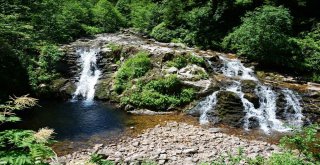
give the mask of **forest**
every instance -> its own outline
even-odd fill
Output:
[[[99,0],[70,0],[66,1],[58,0],[32,0],[28,1],[16,0],[1,0],[0,24],[1,60],[1,98],[6,98],[11,94],[35,93],[48,92],[40,90],[41,84],[50,82],[57,74],[57,63],[63,55],[58,48],[59,44],[69,42],[78,38],[106,32],[114,32],[122,28],[132,27],[139,31],[160,41],[169,42],[180,42],[205,49],[228,52],[233,52],[250,60],[257,62],[263,67],[274,69],[281,68],[292,74],[302,75],[307,80],[316,82],[320,81],[320,32],[318,2],[314,0],[208,0],[204,1],[190,0],[186,1],[174,0],[153,1],[149,0],[121,0],[115,1]]]
[[[4,111],[0,115],[0,124],[15,122],[20,120],[15,113],[20,110],[36,106],[38,99],[29,98],[26,94],[41,99],[50,98],[53,91],[46,85],[61,76],[61,68],[58,63],[66,56],[59,46],[75,41],[80,38],[90,38],[97,34],[118,32],[122,29],[132,29],[143,36],[147,36],[160,42],[173,43],[180,43],[203,50],[211,50],[219,52],[232,53],[251,62],[256,62],[258,68],[295,76],[303,82],[309,82],[320,83],[320,5],[319,0],[176,0],[17,0],[0,0],[0,109]],[[54,156],[54,152],[47,146],[53,132],[51,129],[43,129],[38,132],[13,130],[0,131],[0,158],[0,165],[4,160],[5,164],[26,164],[43,163],[50,157]],[[148,99],[154,90],[162,88],[171,82],[177,82],[168,88],[173,90],[180,85],[177,78],[173,76],[166,79],[161,79],[152,81],[141,89],[151,94],[135,100],[141,94],[137,92],[130,96],[123,97],[121,101],[126,104],[140,105],[162,109],[192,101],[193,90],[185,89],[174,97],[169,95],[170,102],[166,104],[158,103],[154,100],[150,103],[143,103],[142,99]],[[128,79],[121,80],[122,75],[129,77],[134,75],[135,60],[139,60],[147,69],[143,70],[143,75],[150,69],[151,63],[146,54],[140,53],[136,59],[129,60],[122,66],[134,68],[120,70],[121,75],[117,75],[116,90],[120,94],[125,90]],[[308,150],[305,144],[316,141],[314,126],[306,129],[307,140],[302,135],[292,139],[285,139],[292,145],[297,145],[299,150],[306,155],[308,161],[320,160],[318,156]],[[281,158],[293,156],[289,154],[282,157],[274,156],[273,164],[279,163]],[[295,159],[289,164],[309,164],[304,161]],[[98,157],[91,158],[97,162],[104,162]],[[15,149],[8,153],[11,147]]]

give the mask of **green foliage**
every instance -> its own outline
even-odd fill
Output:
[[[90,162],[94,163],[98,165],[115,165],[115,163],[111,161],[107,160],[104,160],[102,156],[97,154],[93,154],[92,156],[91,154]]]
[[[64,54],[60,51],[58,47],[54,45],[49,44],[40,48],[41,50],[40,54],[38,58],[39,59],[33,59],[33,65],[30,65],[28,69],[29,73],[29,77],[31,86],[35,89],[37,89],[41,83],[47,83],[54,79],[57,75],[55,68],[60,60]]]
[[[294,154],[290,152],[285,152],[283,153],[276,153],[272,154],[272,155],[264,164],[281,165],[309,165],[313,164],[311,162],[307,162],[300,158],[296,156],[294,156]]]
[[[46,159],[55,155],[51,148],[47,146],[49,138],[44,141],[40,141],[38,137],[36,136],[36,132],[32,131],[24,130],[8,130],[0,132],[0,160],[1,164],[7,164],[24,165],[39,164],[43,163],[44,164]]]
[[[264,6],[265,7],[259,8],[252,12],[248,12],[245,17],[242,18],[243,24],[235,29],[233,32],[226,36],[223,42],[223,46],[232,50],[236,50],[239,55],[244,55],[252,59],[269,64],[273,64],[282,65],[290,62],[290,56],[288,56],[288,41],[292,23],[292,18],[288,10],[282,7]]]
[[[292,136],[287,136],[281,139],[281,141],[282,145],[293,148],[298,150],[300,154],[303,154],[309,160],[316,160],[314,159],[320,160],[320,153],[319,155],[320,147],[320,141],[317,136],[318,131],[319,127],[318,125],[313,125],[306,127],[302,132],[298,132],[298,131]]]
[[[20,119],[15,113],[15,111],[17,111],[32,107],[36,105],[37,103],[37,99],[31,98],[26,95],[24,96],[18,97],[13,97],[15,98],[10,97],[10,101],[8,101],[4,104],[0,104],[0,124],[2,124],[6,122],[15,122],[20,121]]]
[[[150,32],[153,27],[157,25],[158,21],[156,21],[160,18],[157,18],[159,14],[156,12],[158,12],[158,8],[157,5],[149,0],[145,0],[141,1],[134,1],[130,6],[131,10],[130,17],[131,18],[130,22],[132,26],[139,29],[140,31],[145,32]]]
[[[0,132],[0,163],[3,164],[27,165],[36,164],[45,164],[45,160],[53,156],[54,156],[54,152],[48,145],[51,139],[51,135],[53,134],[53,130],[45,128],[41,129],[37,132],[26,130],[5,130]],[[5,122],[15,122],[20,120],[20,118],[16,116],[15,112],[27,108],[35,106],[37,103],[37,99],[31,98],[26,96],[12,98],[5,104],[0,104],[0,124],[3,124]]]
[[[297,44],[299,49],[296,53],[298,57],[302,55],[304,55],[298,59],[300,60],[302,58],[303,62],[299,61],[298,62],[298,63],[302,63],[302,69],[306,71],[311,72],[315,75],[313,75],[313,80],[316,81],[316,80],[320,81],[319,76],[320,78],[320,24],[317,24],[310,32],[303,34],[303,38],[294,38],[293,41]]]
[[[194,99],[195,91],[191,88],[183,88],[181,83],[179,79],[175,75],[171,75],[171,76],[150,81],[150,82],[144,85],[141,81],[137,85],[137,89],[127,92],[130,94],[121,98],[121,104],[131,104],[140,107],[151,108],[157,110],[165,110],[171,107],[175,107],[189,102]]]
[[[117,93],[121,93],[129,86],[127,86],[129,81],[135,78],[138,78],[144,75],[148,72],[151,68],[152,67],[150,58],[149,58],[147,53],[143,52],[138,52],[134,57],[130,58],[122,64],[118,71],[117,72],[115,78],[115,90]]]
[[[203,58],[196,56],[192,54],[187,54],[185,55],[180,55],[176,57],[172,60],[167,62],[167,65],[170,67],[175,67],[179,69],[180,69],[187,66],[189,64],[193,64],[200,65],[200,66],[204,65],[204,61],[205,62]]]
[[[120,13],[109,1],[105,0],[99,0],[92,10],[93,18],[93,22],[99,27],[103,29],[103,31],[108,32],[114,32],[124,25],[124,19]]]
[[[168,29],[166,23],[163,22],[153,28],[150,34],[152,37],[159,41],[165,42],[169,42],[174,38],[176,37],[176,32]]]

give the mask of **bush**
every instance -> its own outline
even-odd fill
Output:
[[[29,130],[5,130],[0,132],[0,160],[1,164],[13,164],[17,165],[34,164],[45,164],[46,160],[54,155],[53,151],[48,145],[51,140],[51,135],[55,132],[51,129],[44,128],[36,132]],[[22,110],[37,105],[37,99],[31,98],[26,95],[21,97],[15,97],[13,98],[5,104],[0,104],[0,124],[7,122],[15,122],[20,121],[20,118],[16,115],[16,111]]]
[[[120,13],[109,1],[105,0],[99,0],[93,8],[92,10],[93,16],[93,22],[104,31],[107,32],[114,32],[124,25],[124,19]]]
[[[128,92],[130,95],[121,98],[121,104],[131,104],[140,107],[150,108],[156,110],[165,110],[171,107],[175,107],[189,102],[193,100],[195,92],[192,88],[183,88],[181,83],[179,79],[175,75],[171,75],[171,76],[150,81],[150,82],[143,86],[141,81],[140,84],[137,84],[138,88]]]
[[[166,23],[163,22],[159,24],[153,28],[150,34],[152,37],[159,41],[166,42],[170,42],[174,37],[175,39],[177,35],[175,31],[168,29]]]
[[[299,49],[297,53],[296,53],[298,57],[302,55],[303,56],[299,58],[298,64],[299,62],[301,63],[300,59],[302,58],[302,69],[305,71],[312,72],[313,74],[313,81],[320,81],[320,31],[320,23],[315,26],[311,32],[303,34],[303,38],[296,38],[292,40],[297,44]]]
[[[29,75],[30,83],[33,88],[33,89],[37,89],[39,84],[43,83],[47,83],[54,79],[57,75],[55,68],[62,57],[63,56],[63,52],[61,52],[57,46],[51,44],[47,44],[47,45],[40,47],[41,51],[38,59],[33,59],[33,65],[30,65],[28,69]]]
[[[189,64],[194,64],[202,66],[204,65],[204,59],[191,54],[187,54],[185,55],[180,55],[176,57],[172,60],[167,62],[167,65],[170,67],[175,67],[179,69],[180,69],[187,66]]]
[[[121,93],[126,89],[129,81],[135,78],[138,78],[144,75],[150,70],[152,66],[150,58],[149,58],[147,53],[143,52],[139,52],[133,57],[124,62],[117,72],[115,78],[115,91],[120,94]]]
[[[290,54],[289,41],[288,43],[292,22],[292,18],[289,12],[289,10],[283,7],[264,6],[259,8],[252,12],[248,12],[242,19],[243,23],[227,36],[224,39],[222,44],[224,48],[228,48],[235,51],[240,55],[244,55],[249,58],[263,63],[266,65],[268,64],[273,65],[275,64],[281,66],[283,65],[290,66],[290,61],[293,58],[287,54]]]
[[[302,154],[311,161],[318,160],[320,160],[320,152],[319,154],[320,148],[320,141],[317,136],[319,127],[318,125],[312,125],[307,127],[302,131],[301,132],[297,131],[295,133],[293,136],[287,136],[281,139],[281,144],[290,148],[298,150],[300,154]]]

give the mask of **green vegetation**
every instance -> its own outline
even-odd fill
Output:
[[[56,45],[63,43],[69,42],[81,36],[86,36],[98,33],[107,32],[113,32],[117,30],[125,24],[123,17],[113,4],[105,0],[96,0],[92,1],[82,0],[57,0],[27,1],[11,0],[9,1],[1,1],[0,6],[0,61],[2,66],[0,70],[1,76],[1,80],[7,80],[1,82],[0,87],[1,92],[0,99],[3,99],[13,93],[18,95],[27,92],[31,92],[37,94],[44,92],[48,92],[49,89],[44,89],[40,86],[48,85],[58,75],[56,66],[63,54],[61,53]]]
[[[46,159],[54,156],[54,152],[48,145],[51,139],[51,135],[53,134],[53,129],[43,128],[36,132],[28,130],[5,130],[0,132],[0,164],[13,164],[17,165],[38,164],[45,164]],[[16,122],[20,120],[20,118],[16,116],[15,112],[23,109],[35,106],[37,104],[37,100],[26,96],[21,96],[23,97],[13,98],[5,104],[0,104],[0,123],[2,124],[6,122]]]
[[[117,72],[116,76],[115,77],[115,91],[120,94],[121,93],[128,87],[130,80],[135,79],[133,78],[138,78],[145,75],[151,68],[151,61],[147,53],[143,52],[139,52],[133,57],[124,62]]]
[[[123,27],[132,27],[160,41],[171,42],[181,42],[193,46],[217,50],[232,51],[251,60],[256,61],[268,68],[285,68],[292,73],[298,73],[313,81],[320,81],[319,56],[319,15],[316,11],[317,0],[298,0],[286,1],[268,0],[254,1],[250,0],[218,1],[207,0],[203,1],[195,0],[184,1],[180,0],[115,0],[111,1],[105,0],[64,0],[25,1],[12,0],[0,3],[0,61],[2,65],[0,70],[1,82],[0,87],[2,92],[0,98],[2,99],[13,93],[18,94],[29,92],[36,94],[49,92],[48,84],[59,76],[59,72],[56,67],[63,55],[56,46],[59,44],[69,42],[77,38],[105,32],[114,32]]]
[[[311,161],[320,160],[320,152],[319,154],[320,148],[320,141],[317,136],[318,131],[319,127],[318,125],[310,125],[312,126],[305,127],[303,131],[302,132],[296,131],[294,135],[292,136],[287,136],[281,139],[282,146],[286,146],[293,149],[297,149],[299,151],[299,155],[301,155],[305,156],[307,160]]]
[[[91,155],[90,161],[91,163],[95,163],[97,165],[115,165],[115,163],[111,161],[107,160],[104,160],[102,156],[97,154],[92,154],[94,155]]]
[[[195,91],[191,88],[183,88],[183,87],[179,79],[174,75],[170,75],[170,76],[153,80],[147,83],[141,82],[141,81],[136,84],[136,88],[128,91],[128,95],[121,98],[121,104],[131,104],[136,106],[141,107],[149,108],[155,110],[166,110],[171,107],[175,107],[192,101],[195,95]]]
[[[285,64],[288,65],[288,60],[292,57],[288,56],[289,39],[288,35],[290,31],[292,23],[292,18],[290,15],[288,10],[282,7],[264,6],[263,8],[259,8],[252,12],[248,12],[242,20],[243,23],[232,32],[228,36],[224,38],[223,45],[225,48],[229,48],[236,51],[240,55],[244,55],[248,57],[257,61],[262,62],[266,65],[270,65],[274,64],[279,65]]]
[[[179,69],[180,69],[187,66],[189,64],[195,64],[201,66],[203,66],[205,62],[203,58],[195,56],[196,55],[189,54],[185,54],[187,55],[181,55],[177,56],[173,59],[172,60],[167,62],[167,65],[170,67],[175,67]]]

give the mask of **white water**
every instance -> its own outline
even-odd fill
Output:
[[[244,66],[238,59],[229,59],[225,57],[220,56],[220,58],[224,64],[221,70],[224,76],[234,79],[231,84],[224,88],[220,88],[221,92],[223,90],[232,92],[238,95],[242,102],[244,109],[246,113],[244,124],[244,128],[248,130],[250,126],[250,118],[254,118],[258,122],[260,129],[266,133],[270,133],[272,131],[285,132],[291,130],[291,127],[301,127],[303,121],[302,108],[300,104],[300,97],[292,91],[288,89],[281,90],[284,95],[286,103],[286,121],[282,121],[278,119],[276,115],[277,105],[277,101],[278,97],[276,93],[272,89],[272,88],[261,84],[255,75],[253,70]],[[207,113],[208,111],[214,108],[217,103],[217,94],[219,91],[215,91],[212,95],[209,96],[197,106],[201,113],[200,122],[201,124],[205,124],[209,123]],[[241,85],[241,80],[252,80],[256,82],[257,86],[255,90],[255,94],[259,97],[259,107],[255,108],[253,103],[252,103],[243,96],[246,95],[242,92]],[[289,109],[293,109],[293,112],[288,112]]]
[[[254,76],[254,72],[251,68],[247,68],[237,59],[229,59],[225,57],[220,56],[220,58],[223,62],[224,66],[221,69],[221,70],[226,77],[230,77],[237,78],[244,80],[252,80],[257,81],[257,79],[255,75]]]
[[[202,101],[198,104],[200,113],[201,115],[199,119],[201,125],[202,124],[208,124],[209,122],[207,114],[209,110],[213,109],[215,106],[217,102],[217,95],[219,91],[215,91],[217,92],[212,93],[210,96],[206,97],[206,99]]]
[[[80,76],[79,82],[77,84],[77,88],[73,96],[73,100],[78,98],[79,96],[85,99],[85,101],[89,103],[93,101],[95,92],[95,86],[98,80],[101,73],[97,66],[97,54],[99,53],[99,49],[90,48],[89,50],[82,49],[78,49],[77,52],[80,56],[80,61],[82,69]]]
[[[286,102],[285,112],[286,116],[286,120],[288,121],[289,125],[292,125],[299,128],[302,126],[303,122],[303,120],[302,120],[304,117],[302,113],[302,108],[300,102],[300,100],[302,100],[300,96],[292,91],[292,90],[287,89],[283,89],[282,92],[284,94]],[[290,109],[294,110],[292,111],[294,112],[289,112]]]

